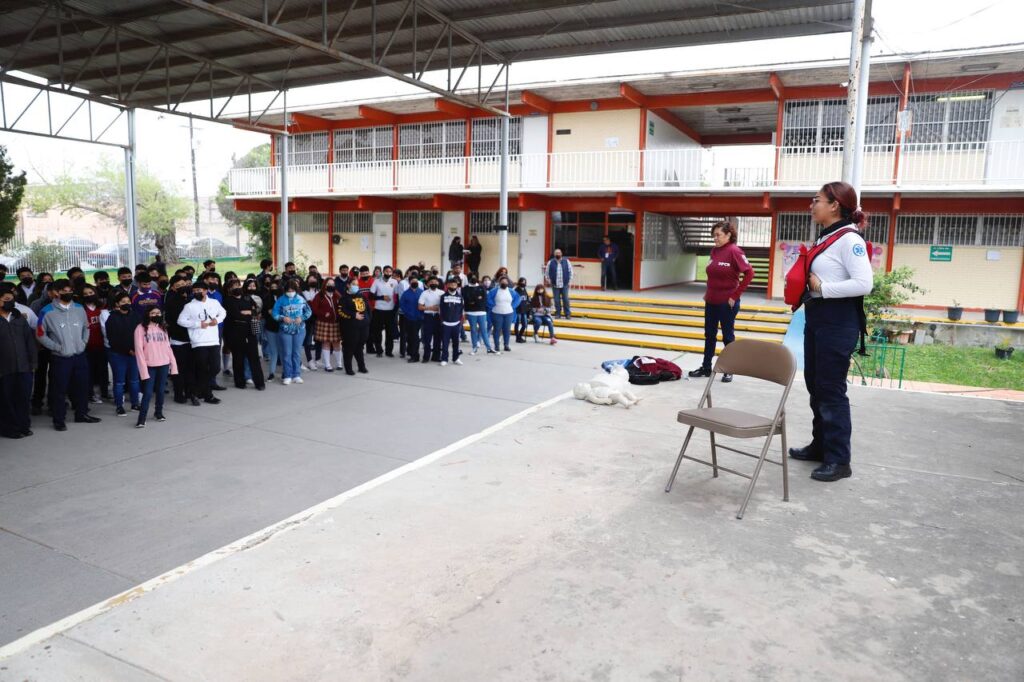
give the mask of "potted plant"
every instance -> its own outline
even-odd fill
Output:
[[[998,360],[1009,360],[1013,353],[1014,349],[1011,344],[1011,340],[1009,336],[1004,336],[995,347],[995,354]]]
[[[994,324],[999,322],[1002,311],[1001,309],[995,309],[985,308],[984,311],[984,316],[985,322],[990,324]]]
[[[958,301],[957,302],[954,298],[953,305],[947,308],[947,318],[951,321],[961,321],[963,314],[963,309]]]
[[[902,266],[887,273],[875,272],[872,292],[864,297],[864,308],[869,324],[881,329],[891,342],[908,343],[912,333],[912,321],[906,317],[895,317],[895,308],[912,300],[914,296],[926,293],[926,290],[913,282],[914,270],[906,266]]]
[[[1019,316],[1019,311],[1015,310],[1005,310],[1001,312],[1003,317],[1003,322],[1009,324],[1014,324],[1018,322]]]

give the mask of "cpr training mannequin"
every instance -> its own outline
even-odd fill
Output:
[[[601,373],[592,377],[590,381],[577,384],[573,390],[574,398],[581,400],[586,400],[594,404],[605,405],[621,404],[628,409],[639,401],[639,397],[630,390],[629,375],[622,366],[614,368],[610,373]]]

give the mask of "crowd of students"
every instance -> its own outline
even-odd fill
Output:
[[[116,284],[105,271],[94,272],[90,283],[81,268],[70,268],[63,278],[18,267],[15,283],[6,281],[7,271],[0,272],[0,436],[17,439],[31,436],[32,417],[43,415],[45,402],[56,430],[65,432],[68,402],[76,423],[100,423],[91,406],[110,402],[117,418],[136,412],[136,428],[145,428],[152,403],[154,421],[163,422],[165,392],[178,404],[219,404],[218,392],[226,390],[218,377],[231,377],[236,388],[262,390],[279,375],[282,385],[303,384],[302,371],[367,373],[366,356],[394,357],[397,340],[398,356],[412,362],[462,365],[462,343],[470,342],[470,354],[511,352],[511,337],[524,344],[531,325],[535,343],[543,326],[550,344],[556,344],[551,297],[543,283],[529,289],[525,277],[513,282],[503,267],[492,277],[463,273],[459,262],[442,277],[436,266],[428,269],[421,262],[403,271],[387,266],[338,267],[338,275],[322,276],[313,264],[303,278],[291,261],[278,273],[266,258],[259,273],[241,277],[227,271],[222,279],[213,260],[205,261],[202,273],[188,265],[168,275],[164,263],[118,268]]]

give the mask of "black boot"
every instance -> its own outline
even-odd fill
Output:
[[[813,471],[811,475],[811,479],[824,482],[834,482],[852,476],[852,468],[848,465],[832,463],[830,464],[824,464]]]
[[[710,377],[713,371],[709,368],[703,366],[695,370],[690,371],[687,375],[692,378]]]
[[[819,462],[823,461],[823,455],[819,447],[813,443],[801,448],[789,448],[789,456],[794,459],[804,461],[815,461]]]

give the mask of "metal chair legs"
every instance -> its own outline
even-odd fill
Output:
[[[675,478],[679,469],[684,454],[692,437],[695,427],[690,426],[687,435],[682,446],[669,479],[665,488],[666,493],[670,492]]]

